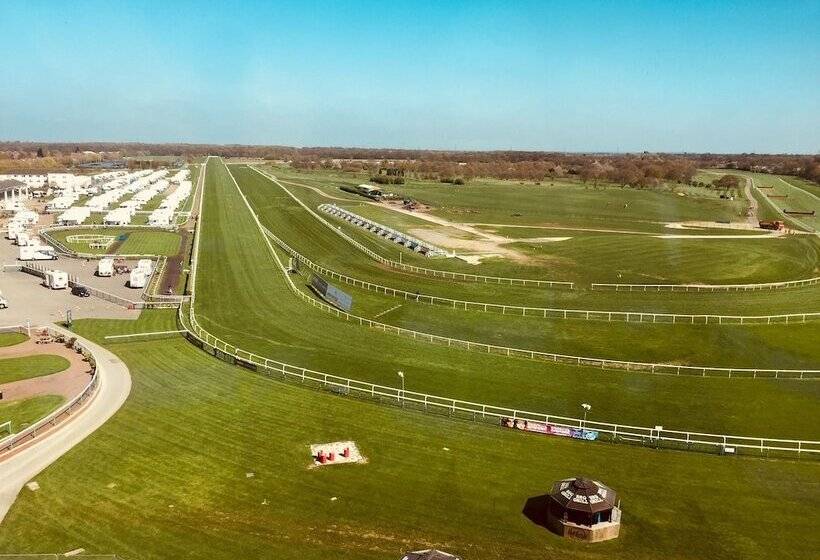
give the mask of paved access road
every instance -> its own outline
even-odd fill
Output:
[[[94,356],[97,364],[100,383],[96,395],[70,418],[31,442],[24,448],[4,459],[0,458],[0,522],[3,519],[24,485],[43,470],[105,423],[122,406],[131,390],[131,379],[127,366],[113,353],[85,339],[77,338]],[[77,334],[62,331],[73,336]]]

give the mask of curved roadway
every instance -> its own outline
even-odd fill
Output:
[[[34,477],[105,423],[122,406],[131,390],[131,379],[127,366],[115,355],[102,347],[78,336],[79,342],[91,352],[96,361],[99,385],[95,396],[70,418],[31,442],[23,448],[5,459],[0,459],[0,522],[4,518],[23,486]],[[62,331],[73,336],[77,335],[53,326],[53,329]]]

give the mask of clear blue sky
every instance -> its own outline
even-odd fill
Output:
[[[0,44],[3,60],[0,76],[0,139],[146,141],[476,149],[534,149],[580,151],[621,151],[820,152],[820,1],[758,2],[523,2],[275,2],[271,1],[153,2],[2,0],[0,4]]]

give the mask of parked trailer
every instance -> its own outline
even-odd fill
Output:
[[[144,271],[140,269],[136,268],[130,272],[128,286],[131,288],[144,288],[146,284],[146,276]]]
[[[54,290],[61,289],[66,289],[68,286],[68,273],[63,271],[55,270],[49,270],[45,272],[43,284],[50,289]]]
[[[102,277],[109,277],[113,276],[114,272],[114,262],[112,258],[102,258],[98,264],[97,272],[97,276]]]
[[[20,246],[37,245],[38,241],[36,237],[32,237],[28,232],[23,231],[18,233],[15,241],[16,245]]]
[[[20,246],[18,259],[22,261],[41,260],[57,260],[56,252],[53,247],[44,245],[28,245],[26,246]]]
[[[153,263],[151,259],[139,259],[136,269],[142,271],[146,276],[150,276],[153,272]]]

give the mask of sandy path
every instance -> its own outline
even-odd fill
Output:
[[[24,485],[43,470],[101,426],[122,406],[131,390],[131,378],[126,365],[113,353],[85,339],[81,339],[82,344],[93,354],[98,365],[99,385],[96,395],[80,409],[55,427],[42,433],[15,452],[0,459],[0,520],[1,522]],[[74,336],[71,332],[58,329],[68,336]]]
[[[503,224],[493,223],[465,223],[461,225],[472,226],[497,227],[508,228],[535,229],[574,231],[605,233],[627,234],[636,235],[657,235],[651,232],[643,232],[627,230],[592,228],[586,228],[567,226],[526,225]],[[519,241],[529,241],[525,238],[520,238]]]

